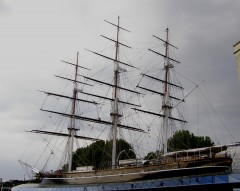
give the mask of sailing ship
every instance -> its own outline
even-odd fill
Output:
[[[232,158],[225,154],[216,154],[227,150],[227,146],[217,146],[195,149],[181,151],[169,152],[168,146],[168,142],[170,127],[174,122],[183,123],[187,123],[186,119],[173,117],[174,110],[183,102],[186,96],[179,98],[174,96],[171,90],[175,89],[183,91],[181,85],[171,82],[171,70],[180,62],[170,57],[169,48],[178,48],[169,42],[169,29],[166,29],[166,39],[164,40],[156,36],[153,36],[164,44],[165,52],[163,54],[152,49],[148,50],[153,54],[163,58],[164,62],[163,69],[164,79],[141,72],[142,80],[147,84],[149,79],[157,83],[161,83],[163,86],[162,92],[147,88],[147,86],[138,83],[135,90],[128,89],[120,85],[121,74],[127,72],[123,67],[140,71],[137,67],[120,60],[120,47],[131,48],[131,47],[119,41],[119,36],[121,31],[129,32],[128,30],[120,26],[120,20],[119,16],[117,24],[107,21],[106,22],[116,28],[117,34],[115,39],[110,38],[102,35],[102,37],[114,43],[115,45],[115,57],[113,58],[91,50],[85,50],[93,54],[108,60],[114,64],[113,76],[113,83],[104,82],[90,77],[84,76],[82,71],[88,71],[89,69],[79,65],[79,54],[77,54],[76,63],[66,61],[62,61],[74,67],[75,71],[74,80],[66,77],[56,76],[64,80],[71,81],[73,84],[72,96],[65,95],[43,91],[47,95],[71,100],[71,113],[66,113],[45,109],[41,109],[42,111],[61,116],[71,121],[68,127],[68,133],[49,131],[37,129],[29,132],[63,137],[67,137],[68,141],[67,152],[68,163],[67,171],[60,170],[50,173],[46,173],[36,170],[38,177],[41,177],[42,185],[55,184],[73,184],[77,185],[100,184],[130,182],[176,177],[214,173],[226,173],[231,171]],[[120,105],[128,105],[132,111],[154,116],[162,119],[161,133],[163,136],[159,138],[157,150],[162,151],[156,158],[144,160],[136,156],[136,159],[122,160],[118,160],[119,155],[124,151],[117,153],[117,141],[119,138],[118,133],[124,130],[141,134],[149,134],[149,126],[141,128],[123,124],[124,113],[120,111]],[[112,146],[111,160],[105,169],[94,169],[91,167],[81,167],[77,169],[72,169],[74,146],[74,139],[93,141],[97,141],[101,138],[82,136],[77,134],[79,127],[77,127],[77,121],[100,124],[109,127]],[[111,121],[104,120],[99,117],[95,118],[77,114],[78,107],[81,107],[81,103],[91,104],[97,107],[97,102],[81,99],[78,95],[87,95],[88,97],[106,100],[111,103],[111,109],[110,111]],[[162,98],[161,106],[158,112],[143,110],[140,105],[122,100],[120,93],[124,91],[129,92],[135,95],[142,95],[149,92]],[[83,88],[79,88],[79,85],[88,86],[92,86],[92,84],[86,82],[93,82],[108,86],[112,88],[112,98],[102,96],[86,92]],[[85,79],[85,82],[78,80],[79,77]]]

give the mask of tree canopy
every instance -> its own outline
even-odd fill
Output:
[[[81,166],[92,166],[96,169],[100,169],[99,168],[111,166],[112,141],[105,141],[101,140],[93,143],[86,147],[80,148],[76,150],[73,154],[73,164],[72,169],[76,169],[76,167]],[[117,139],[117,154],[116,156],[120,155],[119,156],[118,160],[133,158],[136,158],[135,153],[131,150],[132,148],[130,144],[124,140],[123,139],[119,139],[118,141]],[[119,153],[124,150],[127,152],[123,152],[119,155]]]
[[[173,151],[184,150],[189,149],[206,147],[213,146],[214,144],[210,137],[206,136],[196,136],[192,133],[191,133],[187,130],[178,130],[180,131],[176,131],[174,135],[170,138],[168,140],[168,144],[169,152]]]
[[[145,160],[149,160],[159,158],[157,157],[161,154],[158,149],[156,152],[149,152],[144,158]]]
[[[213,146],[214,144],[210,137],[206,136],[196,136],[192,133],[191,133],[187,130],[178,130],[180,131],[176,131],[174,135],[170,138],[168,140],[168,152],[191,149],[195,148],[199,148]],[[161,153],[159,150],[155,152],[150,152],[143,158],[148,160],[151,159],[158,158]]]

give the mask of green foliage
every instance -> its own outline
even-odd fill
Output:
[[[76,167],[81,166],[92,166],[96,169],[109,166],[111,165],[111,160],[112,146],[112,141],[105,141],[101,140],[96,142],[95,142],[90,145],[89,146],[77,149],[73,154],[73,162],[72,169],[76,169]],[[117,156],[123,150],[127,151],[126,152],[122,152],[120,156],[119,155],[119,160],[130,158],[134,158],[136,157],[134,153],[134,152],[128,150],[132,149],[131,145],[124,140],[123,139],[119,139],[118,141],[117,139]]]
[[[62,167],[62,171],[64,172],[67,172],[68,170],[68,164],[64,164]]]
[[[192,133],[191,133],[187,130],[180,130],[176,132],[175,133],[172,137],[168,139],[168,142],[169,152],[173,151],[184,150],[189,149],[206,147],[213,146],[214,144],[210,137],[206,136],[196,136]]]
[[[145,160],[149,160],[158,158],[160,154],[161,155],[162,154],[158,151],[160,150],[155,151],[157,152],[149,152],[144,158]]]

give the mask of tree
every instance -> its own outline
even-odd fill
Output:
[[[172,137],[168,139],[168,144],[169,152],[173,151],[184,150],[189,149],[206,147],[213,146],[214,144],[210,137],[206,136],[196,136],[192,133],[191,133],[187,130],[180,130],[176,132],[175,133]]]
[[[86,147],[80,148],[76,150],[73,154],[73,162],[72,169],[76,169],[76,167],[81,166],[92,166],[96,169],[102,168],[103,167],[107,167],[111,166],[112,141],[105,141],[101,140],[93,143]],[[121,151],[125,150],[127,152],[122,152],[119,157],[119,160],[130,158],[136,158],[135,153],[131,151],[130,153],[130,151],[132,148],[130,144],[124,140],[123,139],[119,139],[118,141],[117,139],[117,156]]]
[[[156,159],[157,158],[161,155],[163,154],[159,152],[161,151],[157,150],[156,152],[150,152],[143,158],[146,160]]]

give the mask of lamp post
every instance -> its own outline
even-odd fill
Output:
[[[136,166],[138,166],[138,159],[136,154],[134,150],[133,149],[129,149],[129,151],[131,151],[135,154],[136,158]]]
[[[126,151],[124,150],[123,150],[118,154],[117,158],[116,162],[117,160],[117,168],[119,165],[119,158],[122,153]]]

